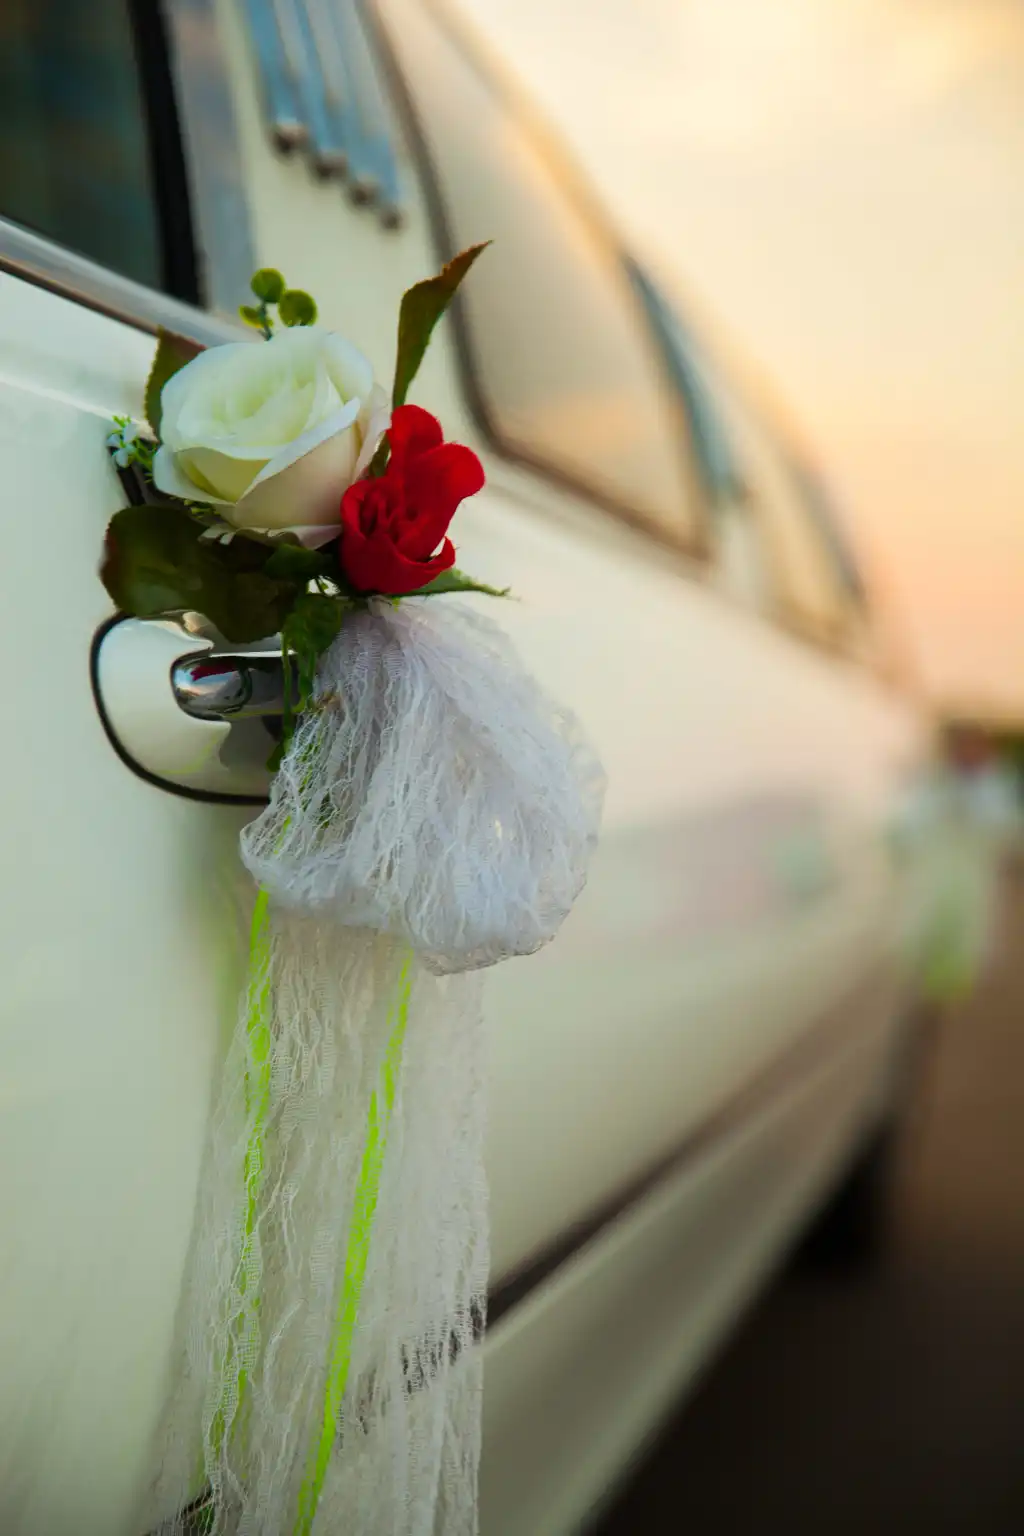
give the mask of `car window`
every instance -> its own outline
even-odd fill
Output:
[[[157,16],[135,29],[132,15],[150,12],[121,0],[5,0],[0,7],[0,215],[144,284],[193,299],[188,277],[170,269],[154,178],[148,102],[140,61]]]
[[[671,372],[690,415],[696,454],[712,508],[743,509],[756,531],[759,563],[764,563],[777,608],[805,632],[831,642],[845,636],[855,609],[863,602],[863,587],[821,480],[729,383],[650,276],[633,262],[630,272],[668,355]]]
[[[797,483],[806,515],[826,549],[838,581],[853,602],[866,605],[867,595],[863,580],[852,550],[844,535],[839,515],[825,481],[813,467],[797,455],[791,454],[788,461],[790,471]]]
[[[762,417],[732,392],[721,399],[728,426],[742,459],[747,490],[747,506],[763,531],[763,542],[782,617],[813,637],[833,644],[842,640],[849,630],[853,604],[848,584],[808,504],[804,487],[787,450]]]
[[[664,351],[669,371],[689,414],[694,451],[712,508],[740,502],[747,492],[735,446],[728,432],[701,364],[699,349],[682,319],[646,271],[630,259],[628,270]]]
[[[687,419],[666,375],[664,362],[620,254],[587,204],[566,181],[557,158],[505,92],[446,30],[431,30],[429,46],[410,55],[409,83],[443,198],[454,247],[489,238],[494,241],[463,295],[467,345],[479,404],[495,440],[511,454],[567,479],[682,543],[697,541],[701,494],[688,453]]]

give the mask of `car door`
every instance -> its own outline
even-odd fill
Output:
[[[11,76],[0,100],[0,472],[5,556],[0,563],[0,624],[9,665],[0,780],[2,843],[0,1046],[0,1527],[6,1534],[136,1536],[164,1381],[220,1032],[233,1016],[240,976],[244,908],[236,843],[245,808],[171,793],[134,771],[109,738],[94,696],[96,644],[112,614],[96,572],[107,518],[127,499],[104,444],[113,415],[138,417],[158,323],[210,342],[224,329],[161,289],[196,292],[195,275],[182,268],[180,205],[165,156],[174,120],[154,121],[142,56],[155,39],[132,34],[130,6],[101,0],[88,8],[57,3],[6,5],[0,24],[0,53]],[[139,685],[153,699],[170,688],[166,660]],[[153,135],[164,135],[160,176]]]

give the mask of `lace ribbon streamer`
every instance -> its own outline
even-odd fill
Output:
[[[210,1491],[205,1517],[208,1536],[475,1536],[488,1235],[483,1153],[485,1078],[479,969],[550,941],[584,883],[600,817],[604,778],[573,717],[543,695],[496,626],[442,599],[372,604],[346,623],[318,670],[312,705],[298,721],[264,813],[242,833],[242,858],[257,882],[248,987],[221,1076],[181,1306],[179,1363],[161,1434],[161,1466],[154,1495],[161,1536],[184,1536],[199,1456]]]

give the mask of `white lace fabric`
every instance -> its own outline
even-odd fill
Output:
[[[319,668],[314,707],[300,721],[265,810],[242,834],[242,858],[270,898],[270,942],[251,979],[227,1057],[211,1135],[179,1325],[180,1350],[162,1435],[155,1501],[161,1536],[185,1536],[182,1510],[204,1478],[211,1490],[210,1536],[289,1536],[300,1530],[299,1512],[321,1426],[342,1295],[351,1286],[350,1247],[372,1102],[380,1100],[386,1056],[406,992],[404,1039],[350,1346],[347,1378],[312,1532],[321,1536],[476,1536],[483,1322],[488,1264],[486,1181],[483,1166],[485,1078],[479,968],[538,948],[553,936],[583,883],[600,816],[603,776],[572,718],[545,698],[496,627],[445,598],[373,606],[347,622]],[[270,1008],[269,1070],[250,1021],[261,999]],[[243,1176],[255,1137],[262,1154],[253,1207]]]
[[[420,599],[394,606],[381,599],[346,624],[319,668],[314,707],[300,722],[291,749],[274,783],[270,808],[242,833],[242,857],[255,878],[280,905],[401,937],[437,973],[463,971],[534,951],[553,937],[583,885],[599,822],[604,778],[573,717],[549,699],[524,669],[497,625],[444,599]]]

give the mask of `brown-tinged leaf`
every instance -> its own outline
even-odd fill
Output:
[[[490,242],[484,242],[468,248],[457,255],[435,276],[417,283],[404,293],[400,308],[396,362],[392,404],[396,408],[405,403],[412,382],[421,364],[435,326],[449,305],[463,279],[477,258]]]

